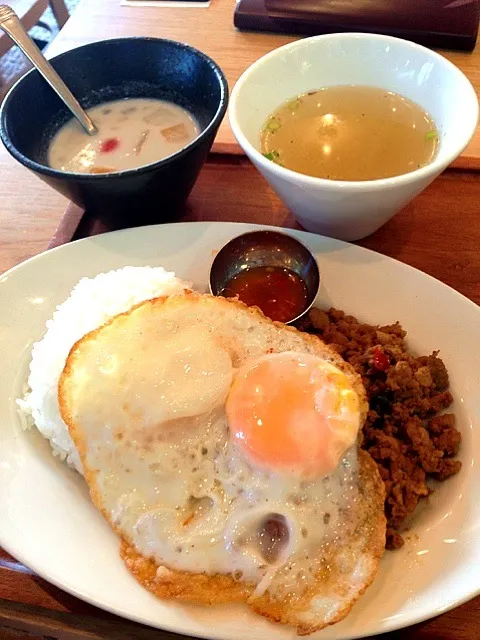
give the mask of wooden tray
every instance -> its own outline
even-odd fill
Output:
[[[480,181],[475,173],[447,171],[390,222],[360,244],[418,268],[439,279],[480,304],[479,276],[480,272],[480,226],[478,216],[478,203],[480,199]],[[0,640],[128,640],[180,640],[180,636],[146,628],[108,614],[71,596],[40,578],[0,549]],[[203,169],[185,209],[183,220],[236,221],[292,227],[296,226],[293,217],[273,193],[260,175],[246,159],[214,157]],[[480,623],[480,597],[437,618],[407,629],[380,636],[377,640],[477,640]],[[50,244],[56,246],[74,239],[106,231],[99,222],[73,205],[69,205]]]

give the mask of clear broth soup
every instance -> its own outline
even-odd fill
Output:
[[[121,171],[135,168],[158,161],[180,150],[197,137],[200,130],[198,124],[188,111],[172,103],[154,99],[132,98],[104,103],[86,111],[98,129],[98,133],[92,137],[86,133],[76,119],[70,120],[57,132],[50,144],[48,155],[48,163],[52,168],[64,171],[78,173],[103,173]]]
[[[377,88],[364,86],[333,86],[303,94],[282,105],[269,116],[261,132],[261,151],[269,159],[287,168],[306,175],[335,180],[358,181],[381,179],[408,173],[428,164],[433,160],[438,150],[439,136],[436,126],[429,116],[419,105],[400,95]]]

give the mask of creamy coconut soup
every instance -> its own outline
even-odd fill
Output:
[[[50,145],[48,156],[48,164],[55,169],[77,173],[104,173],[131,169],[158,161],[180,150],[193,140],[199,134],[199,127],[196,121],[188,111],[172,103],[154,99],[132,98],[104,103],[86,111],[98,129],[97,135],[91,136],[86,133],[76,119],[69,120],[56,134]]]

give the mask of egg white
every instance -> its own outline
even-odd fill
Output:
[[[354,508],[358,465],[356,447],[350,448],[332,475],[312,479],[261,469],[251,463],[231,438],[225,413],[225,401],[236,369],[248,359],[261,357],[272,349],[317,353],[317,343],[306,343],[299,332],[286,333],[270,322],[259,326],[247,312],[222,311],[206,296],[192,309],[187,298],[148,302],[84,338],[71,352],[59,388],[60,408],[80,453],[93,499],[119,533],[133,544],[139,553],[177,570],[199,573],[233,575],[236,579],[259,585],[257,594],[268,588],[297,592],[312,581],[322,563],[321,549],[335,543],[355,521],[348,515]],[[264,524],[273,518],[283,522],[288,533],[273,555],[269,552],[268,529]]]

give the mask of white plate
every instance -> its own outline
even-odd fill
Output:
[[[118,555],[118,540],[91,504],[82,478],[52,457],[47,443],[35,433],[22,432],[14,403],[26,378],[31,344],[42,337],[46,321],[80,278],[127,265],[161,265],[205,290],[213,252],[236,235],[258,226],[223,223],[187,223],[120,231],[69,244],[27,261],[0,277],[0,469],[0,545],[47,580],[78,597],[114,613],[139,622],[189,635],[226,640],[278,640],[296,637],[292,630],[274,626],[240,606],[205,608],[160,602],[137,584],[124,567]],[[385,553],[377,579],[346,620],[314,637],[339,640],[367,636],[409,625],[438,614],[476,595],[480,590],[480,474],[480,308],[436,280],[401,263],[359,247],[300,232],[289,231],[316,252],[322,276],[320,303],[345,309],[367,322],[384,323],[400,320],[409,333],[409,346],[423,355],[439,348],[449,370],[458,421],[463,437],[461,452],[463,471],[442,485],[415,516],[408,542],[400,551]]]

